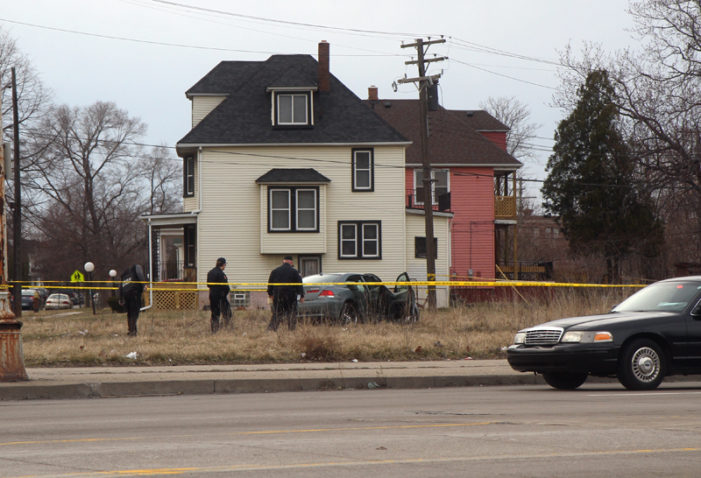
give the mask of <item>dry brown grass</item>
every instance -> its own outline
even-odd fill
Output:
[[[293,333],[282,327],[276,334],[265,330],[270,316],[268,311],[236,311],[234,318],[234,329],[210,334],[208,311],[144,311],[139,320],[139,337],[127,337],[126,314],[115,314],[106,309],[94,315],[88,310],[25,312],[22,318],[23,323],[22,334],[25,365],[32,367],[41,366],[205,364],[258,363],[316,361],[345,361],[356,359],[360,361],[462,359],[469,356],[475,359],[504,358],[503,348],[509,344],[518,329],[556,318],[604,312],[631,292],[609,289],[600,291],[557,290],[552,292],[546,303],[503,302],[485,303],[440,310],[433,315],[423,311],[420,322],[415,324],[381,323],[344,327],[301,323]],[[139,354],[135,360],[126,356],[132,352]]]

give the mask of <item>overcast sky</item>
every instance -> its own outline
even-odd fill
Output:
[[[0,28],[9,33],[28,57],[46,86],[52,90],[55,103],[83,107],[98,101],[111,101],[148,124],[145,143],[173,146],[190,128],[190,103],[183,93],[222,60],[263,60],[272,54],[311,53],[316,59],[318,41],[327,40],[331,45],[331,72],[359,96],[366,99],[368,86],[377,85],[381,98],[413,99],[419,96],[413,85],[400,85],[396,94],[391,85],[398,78],[417,76],[416,66],[404,64],[415,50],[400,46],[420,37],[444,35],[448,42],[430,47],[429,53],[450,58],[432,66],[429,74],[442,73],[440,103],[448,109],[476,109],[490,97],[515,97],[530,108],[532,122],[541,125],[534,143],[535,158],[525,161],[524,176],[542,179],[554,130],[565,113],[550,106],[552,95],[559,82],[554,63],[568,42],[578,48],[585,42],[598,42],[611,51],[632,45],[631,20],[626,11],[627,0],[464,0],[402,1],[270,0],[255,1],[193,0],[0,0]]]

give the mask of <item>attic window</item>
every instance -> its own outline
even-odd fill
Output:
[[[276,116],[276,125],[285,126],[290,126],[309,125],[309,109],[310,97],[309,93],[286,93],[277,93],[275,96]]]

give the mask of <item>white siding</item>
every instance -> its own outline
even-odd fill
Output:
[[[427,277],[426,258],[415,258],[414,237],[425,237],[425,218],[423,214],[407,214],[406,242],[407,246],[406,250],[409,276],[414,280],[426,281]],[[433,215],[434,236],[437,240],[438,245],[437,258],[435,262],[436,280],[441,281],[449,281],[449,266],[451,262],[451,250],[450,217]],[[436,287],[436,293],[437,307],[449,307],[449,287]],[[426,296],[427,287],[423,286],[419,288],[419,300],[423,302]]]
[[[202,210],[198,217],[198,281],[204,281],[216,258],[222,256],[228,258],[227,275],[232,282],[266,282],[271,269],[279,264],[284,254],[321,253],[323,271],[366,271],[375,273],[385,280],[394,280],[399,273],[407,269],[406,238],[406,219],[404,201],[404,146],[382,146],[374,148],[375,172],[375,192],[351,192],[351,147],[274,147],[219,149],[205,148],[201,155],[202,191]],[[313,240],[315,233],[267,234],[267,206],[266,187],[257,184],[255,180],[273,168],[313,168],[332,181],[326,186],[320,187],[321,208],[320,231]],[[338,260],[337,224],[339,220],[381,222],[381,260]],[[247,152],[256,156],[246,156]]]
[[[227,98],[224,96],[193,96],[191,100],[192,114],[192,129],[206,116],[223,101]]]

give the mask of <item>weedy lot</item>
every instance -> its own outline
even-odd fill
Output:
[[[419,360],[503,358],[515,332],[519,329],[556,318],[604,312],[634,291],[628,289],[550,290],[547,299],[483,303],[438,310],[432,314],[422,310],[421,320],[414,324],[384,322],[351,326],[300,324],[294,332],[281,327],[277,333],[266,331],[270,315],[267,310],[235,311],[234,326],[212,335],[209,329],[209,313],[204,311],[144,311],[139,318],[139,337],[127,337],[126,315],[113,313],[108,309],[99,310],[94,316],[88,308],[57,311],[24,312],[22,334],[25,365],[29,367],[46,366],[208,364],[298,362],[311,361],[340,361]]]

